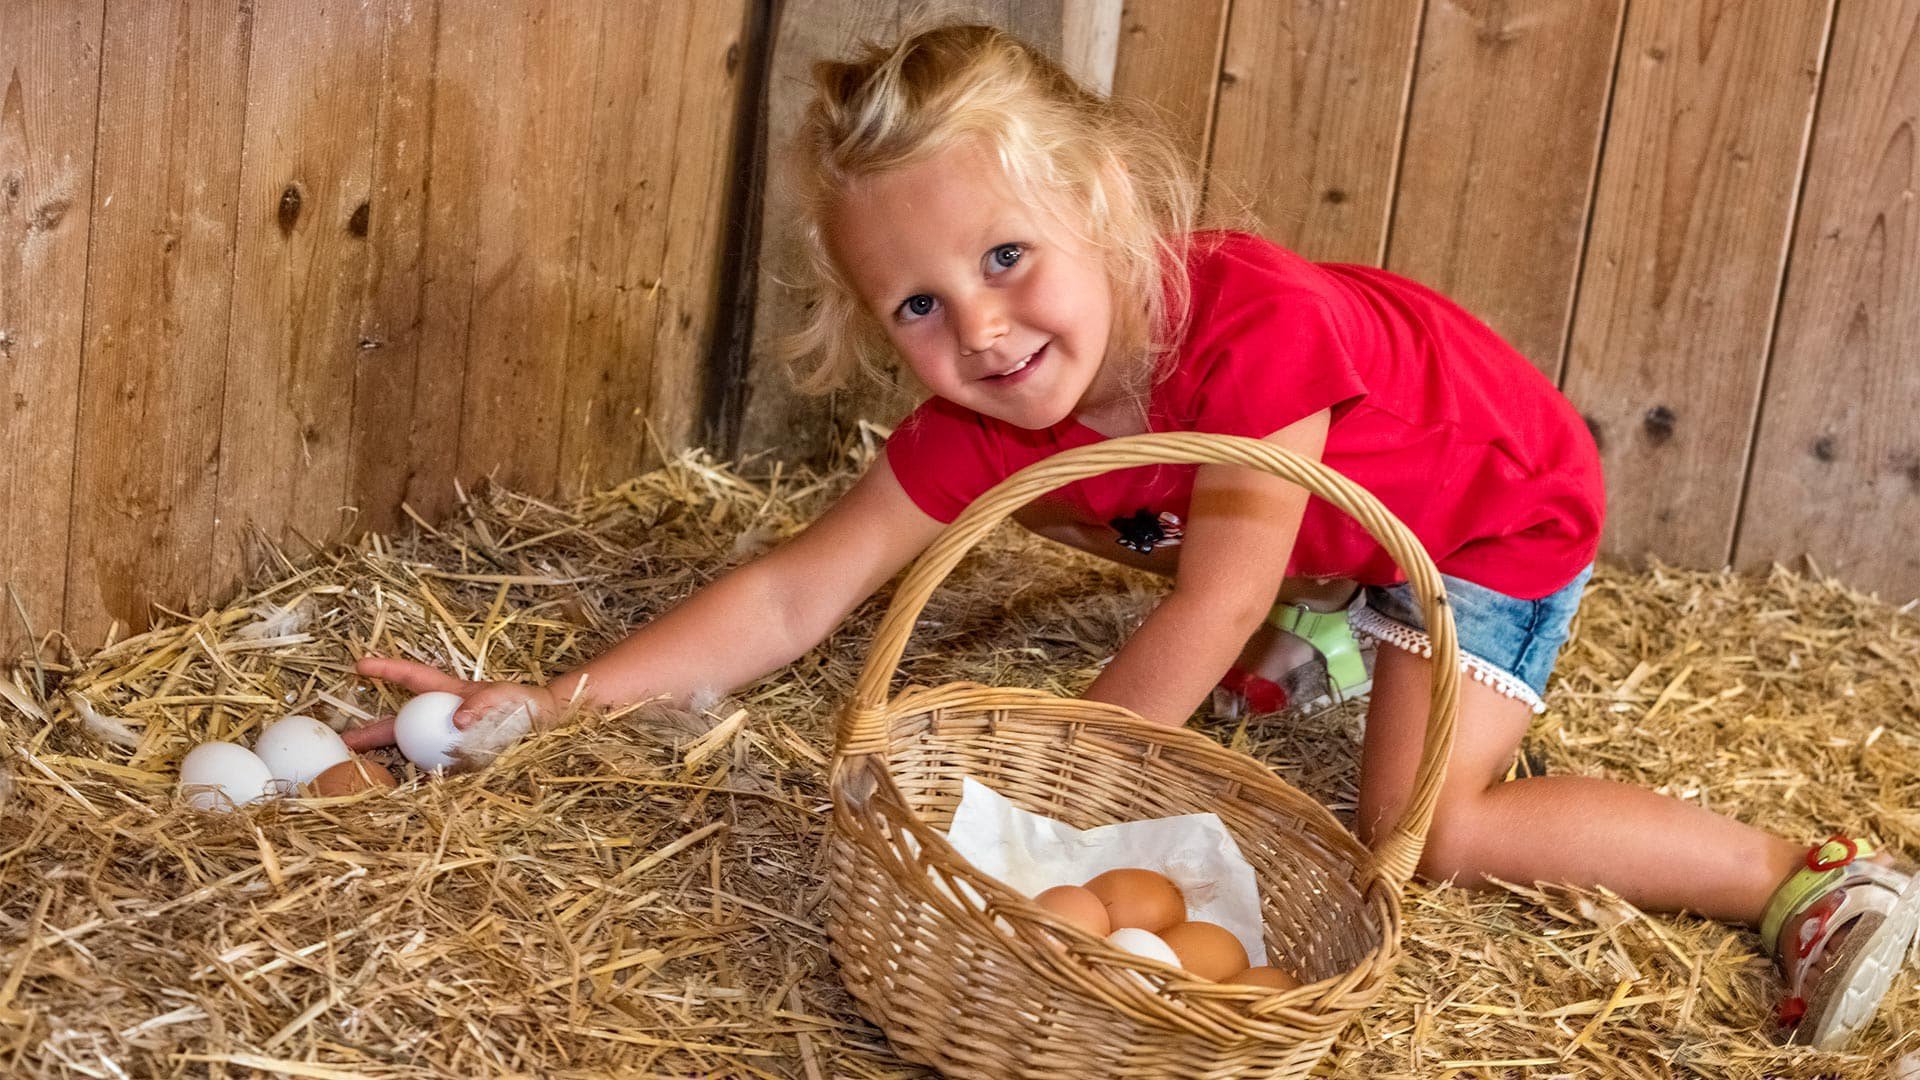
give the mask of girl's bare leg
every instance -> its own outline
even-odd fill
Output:
[[[1691,911],[1720,921],[1758,924],[1770,894],[1803,862],[1805,847],[1690,804],[1623,783],[1587,777],[1549,776],[1502,781],[1531,718],[1528,707],[1475,680],[1463,678],[1455,745],[1420,868],[1426,878],[1477,884],[1484,875],[1524,884],[1543,881],[1586,886],[1603,885],[1645,911]],[[1397,821],[1411,789],[1427,720],[1431,660],[1384,644],[1378,650],[1363,750],[1358,826],[1364,840]]]

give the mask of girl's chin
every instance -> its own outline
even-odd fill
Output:
[[[1039,405],[1032,407],[1000,411],[999,416],[1003,421],[1026,430],[1046,430],[1057,426],[1067,420],[1072,412],[1071,403],[1057,408]]]

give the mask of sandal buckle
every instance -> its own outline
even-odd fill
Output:
[[[1838,869],[1853,862],[1857,856],[1859,848],[1857,842],[1840,834],[1836,834],[1825,842],[1809,849],[1806,859],[1807,868],[1817,873]],[[1839,844],[1844,850],[1844,857],[1830,860],[1823,855],[1828,848]]]

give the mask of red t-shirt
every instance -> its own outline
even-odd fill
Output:
[[[1538,599],[1564,585],[1595,558],[1605,507],[1598,451],[1582,419],[1558,389],[1493,331],[1442,296],[1405,278],[1371,267],[1313,263],[1253,235],[1230,233],[1197,237],[1191,268],[1192,318],[1169,375],[1152,388],[1147,420],[1152,431],[1198,431],[1262,438],[1323,409],[1333,410],[1322,461],[1372,492],[1417,535],[1443,572],[1518,598]],[[995,483],[1041,458],[1105,438],[1071,417],[1050,429],[1027,430],[933,398],[918,407],[886,444],[889,463],[915,504],[946,522]],[[1196,465],[1132,468],[1077,482],[1044,497],[1069,507],[1077,521],[1116,528],[1118,543],[1141,521],[1173,524],[1186,519]],[[1287,571],[1289,576],[1343,577],[1378,586],[1406,580],[1388,553],[1348,516],[1317,497],[1309,501]]]

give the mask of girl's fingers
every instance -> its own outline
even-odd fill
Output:
[[[394,718],[386,717],[371,724],[341,732],[341,737],[350,750],[358,752],[394,744]]]
[[[428,665],[393,657],[367,656],[356,662],[355,669],[359,674],[397,684],[417,694],[440,691],[464,694],[473,684]]]

